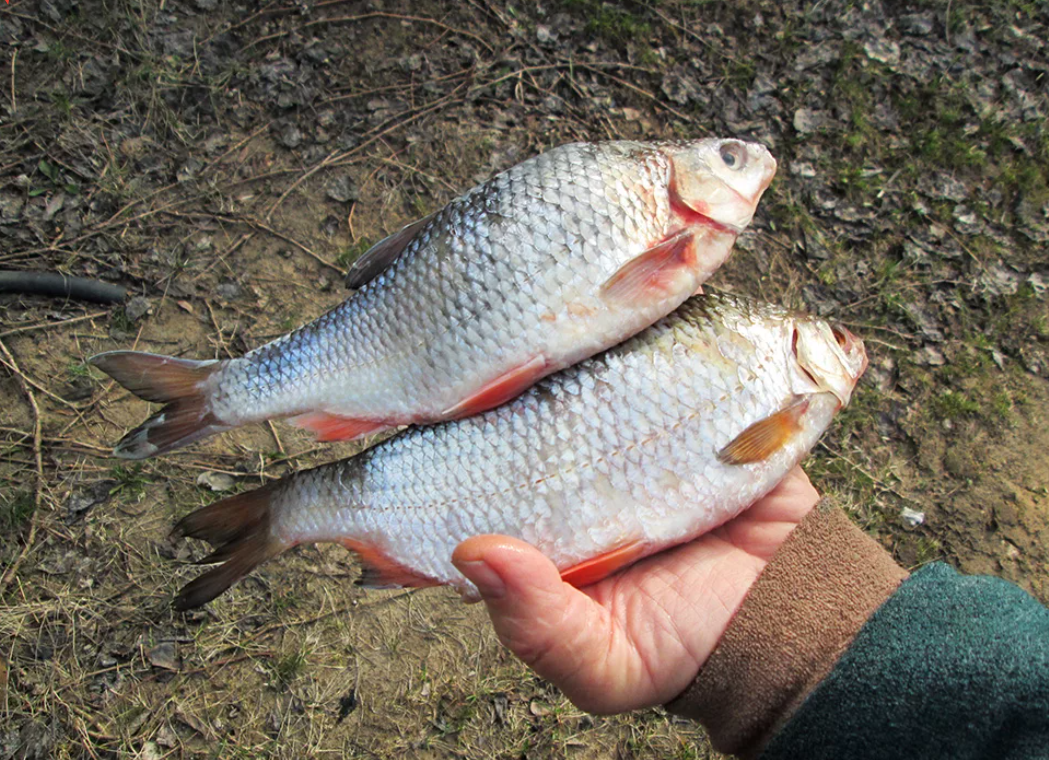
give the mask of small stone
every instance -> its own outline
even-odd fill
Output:
[[[557,34],[551,30],[547,25],[539,24],[536,31],[537,39],[540,44],[550,44],[557,40]]]
[[[287,125],[280,133],[279,139],[284,146],[291,149],[298,147],[303,142],[303,135],[300,129],[293,125]]]
[[[143,296],[135,296],[125,305],[125,314],[130,321],[136,322],[144,316],[151,313],[152,307],[150,300]]]
[[[170,749],[175,747],[178,742],[177,736],[173,730],[169,725],[165,724],[160,727],[157,731],[155,738],[156,743],[160,746]]]
[[[173,671],[178,671],[180,668],[180,662],[174,642],[162,642],[148,651],[146,656],[150,663],[155,667],[166,670]]]
[[[812,178],[817,176],[817,172],[812,163],[801,161],[795,161],[790,164],[790,173],[796,176],[807,178]]]
[[[897,26],[902,33],[914,36],[925,36],[930,34],[933,30],[933,17],[931,13],[923,14],[909,14],[900,16],[897,21]]]
[[[822,115],[808,108],[803,108],[796,111],[793,118],[793,125],[795,130],[801,134],[809,134],[817,131],[823,123]]]
[[[326,193],[329,198],[338,202],[346,203],[359,200],[359,191],[352,178],[347,175],[342,175],[332,180],[328,185],[326,189]]]
[[[864,43],[864,50],[868,58],[891,66],[899,63],[900,59],[900,48],[898,44],[890,40],[882,39],[868,41]]]
[[[912,528],[922,524],[925,522],[925,512],[914,510],[908,507],[904,507],[901,512],[901,517],[908,526]]]
[[[143,745],[142,750],[135,755],[135,760],[160,760],[161,754],[159,747],[155,742],[149,741]]]
[[[209,488],[213,491],[220,492],[231,490],[235,484],[234,479],[228,474],[210,471],[205,471],[199,474],[196,481],[197,485]]]
[[[224,281],[217,286],[216,291],[217,295],[222,299],[226,301],[236,300],[241,294],[241,289],[238,283],[234,281]]]

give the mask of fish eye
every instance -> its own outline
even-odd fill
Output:
[[[720,153],[720,157],[724,164],[731,169],[738,170],[743,169],[746,163],[746,149],[741,143],[735,142],[724,144],[721,148]]]

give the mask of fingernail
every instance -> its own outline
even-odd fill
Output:
[[[501,577],[484,561],[465,561],[457,564],[460,571],[471,581],[476,585],[483,598],[488,599],[499,599],[505,594],[505,585]]]

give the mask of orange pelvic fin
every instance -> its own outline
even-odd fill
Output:
[[[749,426],[718,453],[718,459],[725,464],[743,464],[763,461],[787,444],[796,435],[801,432],[801,419],[809,407],[809,400],[803,397],[796,400],[768,417]]]
[[[393,427],[396,424],[382,420],[366,419],[346,417],[326,412],[309,412],[289,418],[288,422],[296,426],[310,431],[315,434],[318,440],[323,442],[353,440]]]
[[[217,548],[214,552],[202,560],[201,564],[222,563],[195,579],[181,590],[174,604],[177,610],[185,610],[201,606],[215,598],[247,575],[257,566],[288,549],[290,545],[280,542],[271,532],[271,497],[278,483],[271,483],[255,490],[220,500],[190,514],[176,524],[173,533],[205,540]]]
[[[605,553],[576,565],[561,572],[561,577],[563,581],[575,587],[580,588],[593,584],[609,576],[632,563],[644,554],[645,544],[639,540],[625,544]]]
[[[365,588],[429,587],[439,585],[437,581],[414,571],[393,559],[375,545],[363,540],[343,539],[339,542],[347,549],[356,553],[362,566],[361,576],[357,579],[356,584]]]
[[[459,419],[486,411],[502,404],[514,398],[548,373],[549,365],[543,355],[538,355],[489,382],[479,391],[442,413],[441,419]]]
[[[629,304],[646,304],[650,302],[653,294],[664,296],[680,272],[695,265],[695,258],[692,247],[693,235],[690,231],[676,234],[648,249],[624,265],[601,286],[601,295],[607,301]]]
[[[148,401],[166,404],[161,410],[124,436],[114,449],[114,456],[130,459],[141,459],[184,446],[206,436],[230,428],[211,413],[208,395],[202,384],[221,364],[215,361],[194,361],[136,351],[112,351],[93,356],[89,361],[137,396]]]

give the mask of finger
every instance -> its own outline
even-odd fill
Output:
[[[478,587],[500,641],[540,675],[558,685],[571,700],[581,708],[595,712],[620,710],[621,681],[631,669],[625,661],[621,637],[607,612],[589,597],[563,582],[557,569],[549,559],[526,542],[502,536],[479,536],[464,541],[455,550],[452,560],[456,567]]]

